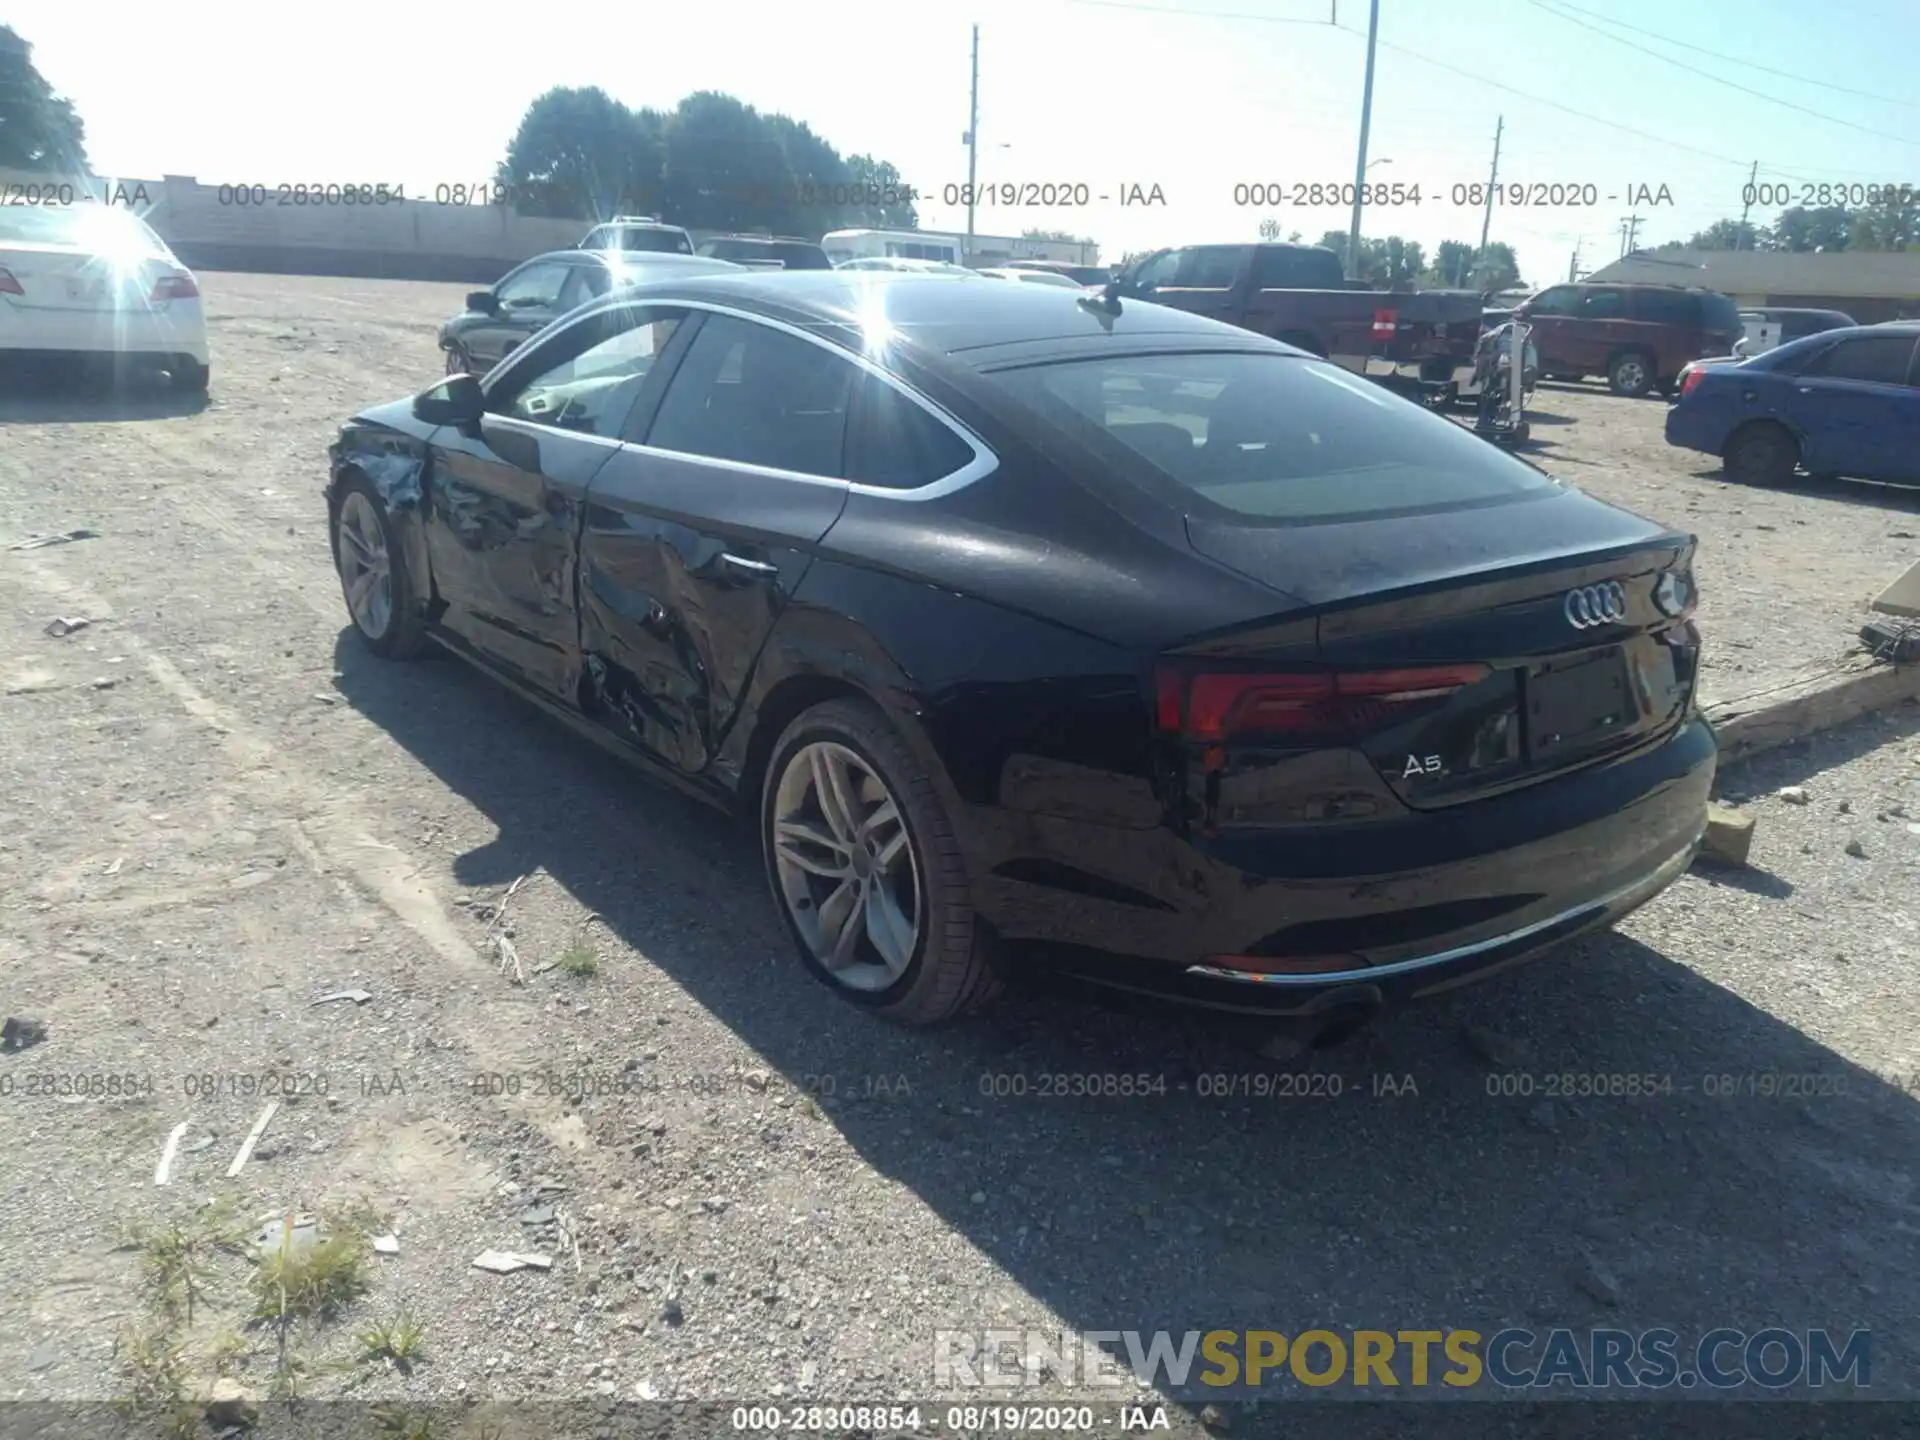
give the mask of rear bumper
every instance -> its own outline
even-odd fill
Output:
[[[0,352],[26,352],[68,355],[186,355],[203,365],[210,361],[203,311],[198,300],[173,300],[162,309],[118,311],[64,311],[13,304],[0,297]]]
[[[1727,426],[1720,418],[1704,414],[1698,407],[1682,402],[1669,407],[1666,415],[1664,433],[1667,444],[1717,456],[1723,452]]]
[[[1210,1008],[1277,1015],[1311,1014],[1346,1002],[1394,1003],[1446,989],[1519,962],[1583,931],[1610,923],[1657,894],[1686,869],[1700,841],[1718,751],[1710,727],[1694,718],[1650,748],[1506,795],[1383,822],[1246,833],[1208,841],[1160,830],[1117,832],[1067,821],[1026,822],[1014,844],[1019,854],[974,880],[975,903],[1008,940],[1037,942],[1035,957],[1090,982]],[[1257,974],[1223,959],[1347,955],[1318,973]]]

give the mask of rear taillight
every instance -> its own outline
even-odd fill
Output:
[[[1683,379],[1680,393],[1682,398],[1689,396],[1705,377],[1707,373],[1706,367],[1700,367],[1689,370]]]
[[[1191,672],[1164,665],[1156,671],[1156,713],[1160,730],[1196,741],[1218,743],[1236,738],[1265,736],[1280,739],[1331,741],[1351,739],[1392,725],[1449,699],[1458,691],[1487,677],[1486,665],[1466,664],[1383,670],[1291,672]]]
[[[1392,309],[1376,309],[1373,313],[1372,332],[1376,337],[1393,335],[1397,328],[1397,312]]]
[[[6,267],[0,267],[0,294],[10,294],[24,297],[24,291],[19,282]]]
[[[155,303],[177,299],[197,298],[199,294],[195,280],[190,274],[180,273],[162,276],[156,281],[150,300]]]

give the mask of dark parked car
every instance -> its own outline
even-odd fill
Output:
[[[699,245],[697,253],[743,265],[792,270],[825,270],[834,268],[832,261],[818,244],[796,238],[736,235],[711,237]]]
[[[1668,443],[1721,457],[1728,475],[1753,484],[1780,484],[1791,480],[1797,465],[1816,475],[1840,475],[1901,484],[1920,484],[1920,320],[1826,331],[1775,348],[1748,361],[1697,368],[1688,374],[1683,394],[1666,418]]]
[[[442,324],[439,340],[448,373],[482,373],[548,324],[578,306],[606,295],[612,290],[669,274],[700,274],[740,268],[723,260],[668,253],[627,254],[603,251],[558,251],[537,256],[516,267],[490,289],[468,294],[466,311]]]
[[[1010,968],[1040,962],[1113,987],[1294,1020],[1324,1042],[1394,999],[1438,991],[1623,915],[1684,871],[1702,834],[1716,742],[1691,706],[1697,664],[1691,538],[1567,487],[1439,417],[1293,348],[1179,311],[1047,287],[841,272],[690,277],[613,297],[572,316],[484,378],[461,376],[352,418],[331,448],[331,539],[353,625],[377,654],[407,658],[432,639],[460,653],[655,775],[752,818],[775,900],[808,968],[845,998],[901,1022],[934,1022],[981,1002]]]
[[[1155,252],[1136,261],[1117,278],[1121,292],[1230,323],[1282,341],[1404,391],[1436,400],[1455,393],[1471,380],[1481,328],[1482,298],[1473,291],[1381,291],[1345,278],[1341,257],[1326,248],[1280,243],[1193,246]]]
[[[1684,366],[1701,357],[1730,355],[1744,331],[1735,302],[1719,292],[1675,286],[1581,282],[1548,287],[1517,307],[1512,314],[1531,325],[1545,377],[1551,380],[1576,381],[1591,375],[1604,376],[1614,394],[1632,397],[1673,389]]]

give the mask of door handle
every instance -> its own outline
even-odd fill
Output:
[[[738,572],[758,578],[772,577],[778,574],[778,567],[772,564],[756,561],[727,552],[722,552],[718,558],[723,565]]]

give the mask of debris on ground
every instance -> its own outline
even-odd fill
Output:
[[[264,1108],[245,1138],[240,1149],[226,1172],[227,1178],[234,1178],[238,1176],[252,1155],[257,1144],[267,1127],[278,1107],[278,1101],[269,1101]]]
[[[212,1147],[216,1142],[216,1137],[209,1133],[202,1136],[195,1140],[184,1145],[180,1151],[184,1154],[194,1154],[202,1152]]]
[[[1810,798],[1805,788],[1800,786],[1787,786],[1782,788],[1777,792],[1778,798],[1790,804],[1803,806],[1809,803]]]
[[[529,1268],[545,1271],[551,1269],[552,1258],[546,1254],[488,1250],[483,1252],[472,1261],[473,1266],[496,1273],[506,1274]]]
[[[513,984],[524,986],[527,982],[527,976],[518,956],[516,947],[507,935],[502,933],[493,935],[492,940],[499,958],[499,968],[501,973],[508,976]]]
[[[83,528],[57,534],[33,536],[9,546],[10,551],[25,551],[99,537],[97,532]]]
[[[1866,858],[1867,853],[1861,841],[1856,838],[1846,842],[1844,853],[1855,858]]]
[[[293,1259],[299,1259],[316,1247],[320,1240],[318,1217],[289,1211],[270,1213],[264,1217],[261,1227],[251,1239],[256,1250],[272,1254],[283,1254]]]
[[[1207,1429],[1225,1431],[1231,1429],[1231,1420],[1227,1412],[1217,1405],[1209,1404],[1200,1411],[1199,1420]]]
[[[1522,1068],[1525,1062],[1525,1048],[1516,1041],[1480,1026],[1468,1026],[1463,1033],[1463,1038],[1470,1051],[1485,1063],[1504,1069]]]
[[[189,1126],[189,1121],[182,1121],[173,1128],[165,1143],[154,1173],[153,1184],[158,1187],[169,1184],[172,1165],[178,1153],[180,1145]]]
[[[387,1255],[399,1255],[400,1247],[397,1237],[392,1235],[383,1235],[374,1238],[371,1243],[373,1248],[376,1253]]]
[[[1574,1269],[1573,1280],[1577,1288],[1602,1305],[1613,1307],[1618,1305],[1621,1297],[1618,1282],[1610,1272],[1590,1255],[1582,1255],[1580,1262]]]
[[[29,1016],[8,1017],[0,1027],[0,1051],[21,1051],[44,1040],[47,1034],[47,1028],[44,1022]]]
[[[45,633],[52,638],[61,638],[87,628],[93,623],[88,617],[56,617],[45,628]]]
[[[370,992],[363,989],[346,989],[331,993],[311,1002],[312,1007],[340,1001],[350,1001],[356,1005],[365,1004],[373,998]]]
[[[203,1404],[203,1412],[207,1423],[217,1431],[243,1430],[251,1428],[258,1419],[259,1406],[234,1378],[223,1377],[214,1380],[206,1392]]]
[[[1721,804],[1709,803],[1707,823],[1701,854],[1706,858],[1729,866],[1743,867],[1748,863],[1755,823],[1753,816]]]

